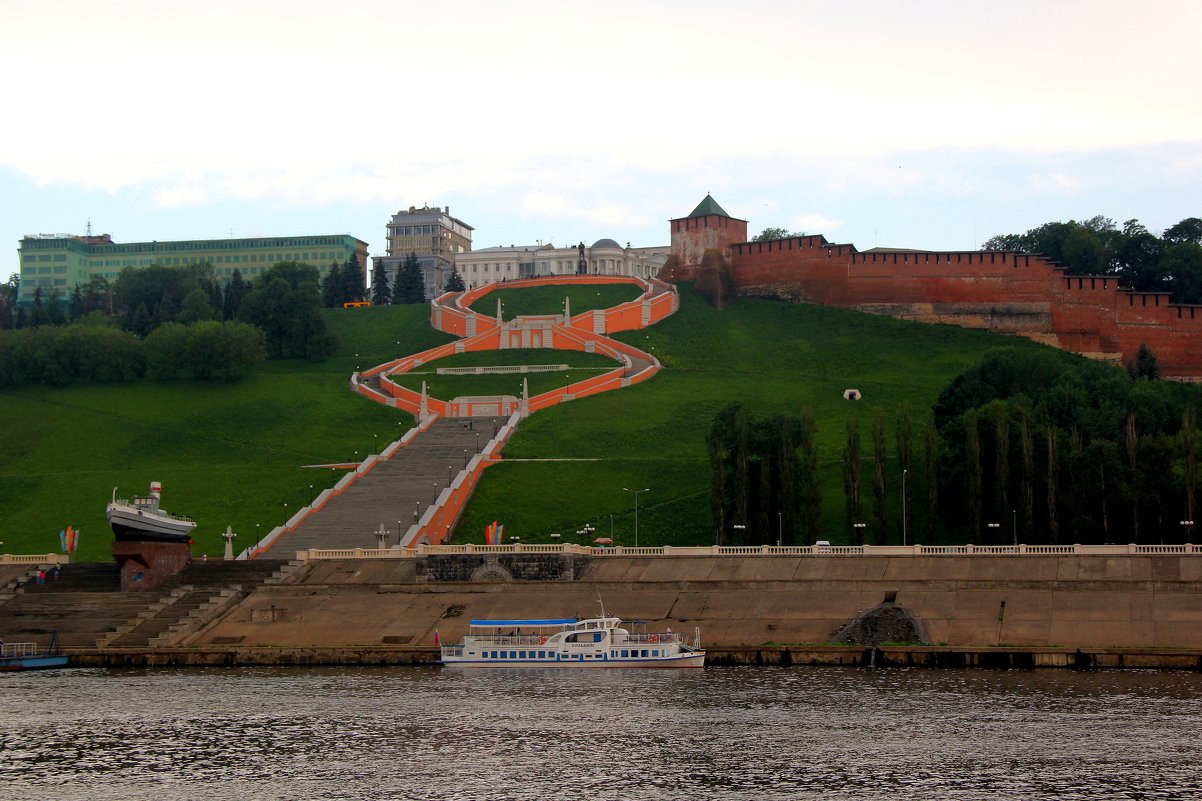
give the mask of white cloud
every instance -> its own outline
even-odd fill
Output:
[[[790,218],[790,227],[794,230],[802,231],[811,234],[821,233],[839,228],[842,223],[840,219],[817,213],[803,213]]]
[[[1149,15],[1135,37],[1125,3],[1047,4],[1031,0],[997,4],[865,2],[852,7],[818,2],[750,4],[734,25],[727,6],[715,2],[609,3],[603,15],[584,3],[455,3],[453,22],[442,7],[367,0],[186,4],[125,0],[97,4],[8,1],[0,28],[0,71],[37,78],[0,85],[0,102],[19,112],[0,131],[0,162],[38,182],[115,191],[133,187],[162,207],[201,206],[235,198],[285,207],[343,202],[394,204],[472,195],[514,205],[529,217],[572,218],[612,229],[679,212],[659,189],[669,183],[722,194],[728,186],[767,186],[818,178],[829,191],[967,193],[980,182],[952,165],[910,165],[905,154],[940,152],[1044,157],[1059,153],[1092,153],[1202,141],[1202,89],[1196,80],[1195,31],[1202,26],[1202,4],[1174,4],[1170,13]],[[1028,182],[1033,190],[1066,192],[1075,189],[1067,173],[1039,167]],[[839,220],[819,215],[797,227],[830,229]],[[761,215],[811,202],[748,206]],[[53,57],[45,51],[43,31],[54,31]]]

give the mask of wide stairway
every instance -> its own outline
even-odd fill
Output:
[[[492,439],[494,428],[505,423],[501,418],[473,418],[470,430],[468,419],[437,419],[426,431],[419,434],[405,447],[398,449],[390,460],[378,462],[374,468],[351,484],[338,496],[331,497],[321,509],[312,513],[292,531],[284,534],[274,543],[268,553],[277,558],[291,557],[296,551],[311,549],[377,548],[376,533],[382,524],[388,534],[387,545],[392,546],[426,510],[472,457]]]
[[[114,563],[69,564],[62,566],[57,579],[47,578],[45,586],[26,580],[19,593],[0,604],[0,637],[8,641],[30,641],[46,644],[55,630],[63,647],[140,646],[163,644],[173,634],[205,622],[206,617],[267,580],[282,580],[293,567],[280,560],[232,561],[195,561],[155,592],[121,592],[119,567]]]

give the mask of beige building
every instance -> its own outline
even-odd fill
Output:
[[[599,239],[590,248],[583,245],[558,248],[551,244],[519,246],[503,246],[486,248],[460,253],[455,256],[454,265],[468,289],[492,282],[551,275],[573,275],[577,274],[634,276],[644,278],[654,277],[665,262],[670,252],[670,245],[634,248],[628,244],[624,247],[612,239]]]
[[[387,255],[373,257],[373,266],[383,265],[390,286],[395,286],[396,271],[410,253],[415,254],[422,270],[427,298],[431,298],[442,291],[451,272],[455,257],[472,249],[472,227],[450,215],[449,207],[426,207],[414,207],[395,213],[387,226]]]

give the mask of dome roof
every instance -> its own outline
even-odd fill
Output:
[[[622,249],[622,246],[614,240],[610,238],[604,238],[595,242],[591,247],[591,249],[605,248]]]

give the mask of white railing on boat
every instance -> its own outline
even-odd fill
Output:
[[[824,545],[802,546],[722,546],[594,547],[572,544],[519,544],[506,545],[428,545],[411,548],[365,549],[311,549],[297,552],[298,560],[349,559],[388,559],[411,558],[433,555],[498,554],[575,554],[593,557],[681,557],[784,556],[791,557],[832,556],[851,557],[858,556],[921,557],[958,556],[1038,556],[1061,555],[1096,556],[1131,555],[1202,555],[1202,544],[1042,545],[936,545],[836,546]]]
[[[0,644],[0,657],[15,658],[20,658],[33,657],[38,655],[38,649],[36,643],[28,642],[20,642],[18,643],[8,643]]]

